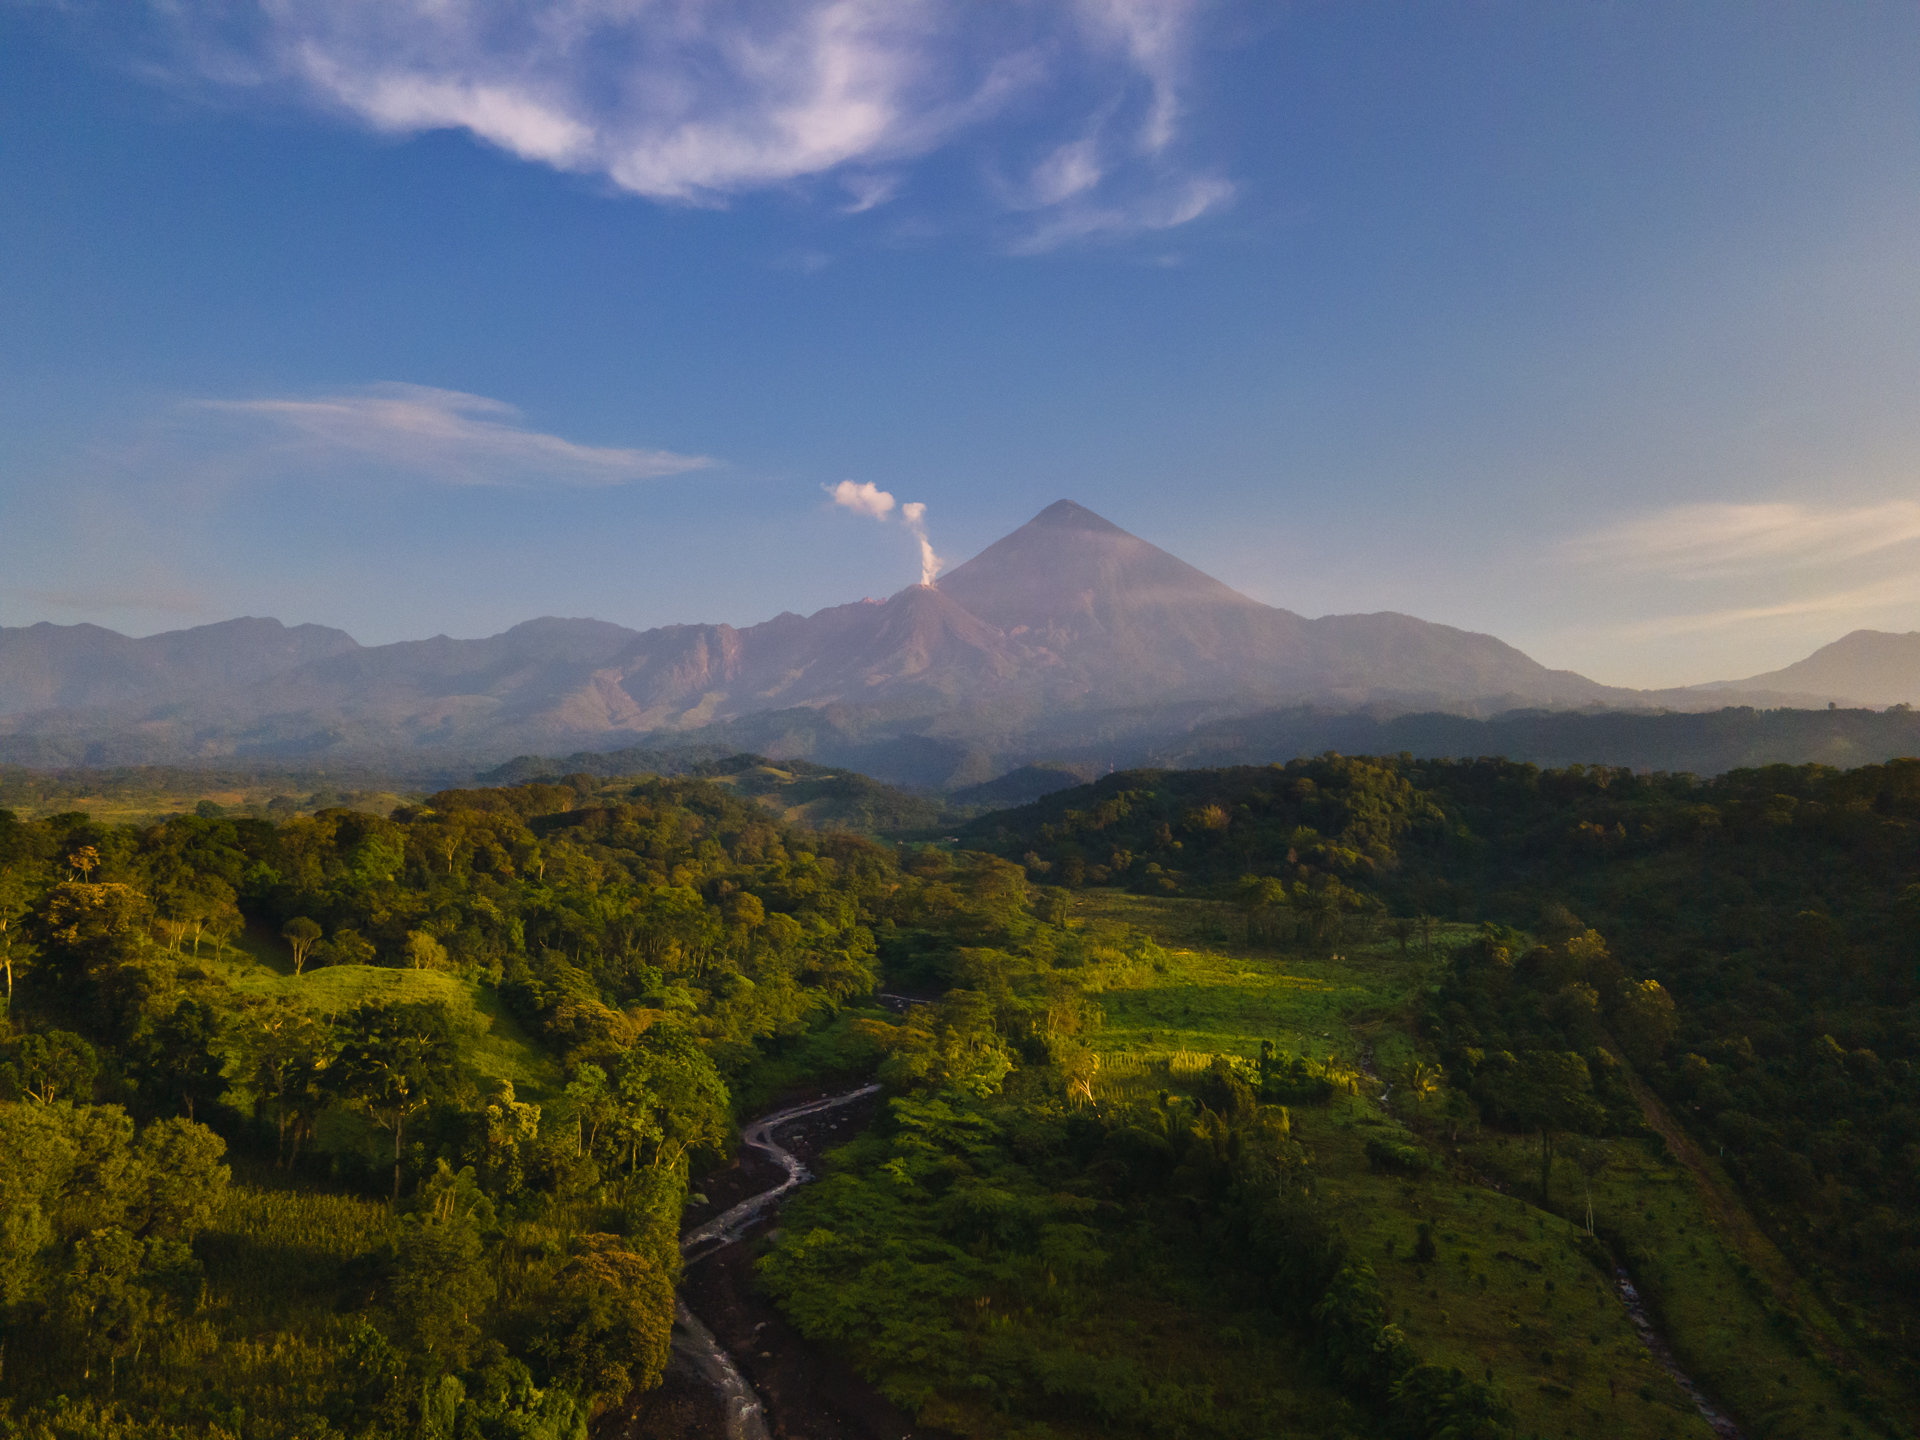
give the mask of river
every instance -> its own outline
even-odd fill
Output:
[[[857,1103],[878,1093],[879,1085],[868,1085],[849,1092],[784,1108],[750,1122],[743,1131],[743,1146],[761,1152],[783,1171],[785,1179],[736,1203],[721,1214],[682,1236],[683,1267],[688,1270],[741,1238],[779,1202],[813,1177],[802,1160],[775,1140],[778,1129],[824,1112]],[[765,1403],[734,1358],[683,1301],[678,1306],[673,1342],[675,1349],[711,1387],[724,1406],[727,1440],[772,1440]]]

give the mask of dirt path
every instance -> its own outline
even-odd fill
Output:
[[[1839,1341],[1839,1327],[1717,1170],[1649,1087],[1623,1062],[1622,1071],[1647,1123],[1660,1135],[1677,1161],[1689,1172],[1714,1225],[1734,1251],[1760,1276],[1780,1308],[1802,1319],[1801,1334],[1827,1360],[1847,1371],[1860,1369],[1860,1360]]]
[[[1750,1213],[1711,1168],[1705,1156],[1651,1090],[1629,1067],[1621,1066],[1630,1090],[1648,1124],[1659,1134],[1677,1161],[1692,1175],[1713,1223],[1744,1259],[1764,1278],[1781,1306],[1797,1305],[1796,1288],[1799,1280],[1784,1257],[1760,1229]]]

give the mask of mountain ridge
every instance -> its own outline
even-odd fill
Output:
[[[933,584],[748,626],[694,623],[637,630],[598,620],[541,616],[484,639],[430,638],[363,647],[342,631],[248,617],[134,640],[94,626],[0,628],[0,758],[18,763],[147,763],[222,757],[338,757],[428,751],[496,762],[524,752],[621,748],[737,731],[768,755],[786,734],[797,745],[823,724],[866,745],[913,740],[1016,759],[1033,747],[1163,733],[1292,704],[1487,715],[1522,707],[1714,708],[1739,697],[1724,687],[1650,693],[1605,686],[1569,671],[1551,671],[1500,639],[1391,612],[1309,618],[1256,601],[1072,501],[1058,501]]]

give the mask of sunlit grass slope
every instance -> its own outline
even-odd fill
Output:
[[[1566,1160],[1556,1165],[1551,1211],[1539,1207],[1537,1144],[1529,1137],[1463,1133],[1457,1147],[1439,1143],[1442,1126],[1421,1123],[1422,1100],[1388,1091],[1389,1079],[1415,1052],[1416,1001],[1465,928],[1440,927],[1431,960],[1417,941],[1404,955],[1393,940],[1343,943],[1326,952],[1251,950],[1239,942],[1233,922],[1193,902],[1088,891],[1077,897],[1073,923],[1096,933],[1132,927],[1153,937],[1164,953],[1145,962],[1109,969],[1097,984],[1102,1025],[1086,1038],[1102,1058],[1095,1098],[1114,1102],[1191,1089],[1216,1054],[1254,1058],[1263,1040],[1352,1074],[1352,1091],[1323,1106],[1295,1106],[1292,1119],[1354,1252],[1374,1267],[1393,1314],[1423,1357],[1491,1380],[1512,1403],[1522,1437],[1709,1437],[1712,1430],[1637,1334],[1601,1248],[1585,1236],[1586,1175]],[[1781,1320],[1777,1293],[1744,1256],[1731,1186],[1714,1196],[1651,1135],[1613,1139],[1590,1191],[1598,1236],[1633,1270],[1658,1326],[1688,1376],[1757,1435],[1840,1439],[1877,1433],[1848,1401],[1820,1349],[1837,1330],[1804,1294],[1801,1323]],[[1426,1149],[1435,1167],[1419,1179],[1380,1174],[1368,1164],[1367,1141],[1375,1137]],[[1422,1224],[1436,1247],[1430,1261],[1415,1260]]]
[[[355,965],[328,966],[293,975],[290,961],[272,938],[249,933],[219,963],[229,984],[241,994],[297,1002],[326,1019],[367,1003],[431,1002],[445,1006],[453,1026],[461,1065],[476,1082],[511,1083],[520,1099],[541,1102],[557,1096],[564,1082],[558,1063],[531,1040],[491,986],[438,971]]]

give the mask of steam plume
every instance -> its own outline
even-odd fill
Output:
[[[908,502],[901,507],[902,521],[917,540],[921,551],[921,584],[931,586],[944,562],[934,551],[929,540],[924,520],[926,505],[920,502]]]
[[[858,484],[850,480],[844,480],[832,487],[822,485],[835,504],[884,523],[896,505],[895,497],[870,482]],[[918,542],[921,554],[921,584],[931,585],[945,562],[932,549],[925,523],[926,504],[919,502],[909,502],[899,507],[902,523]]]

